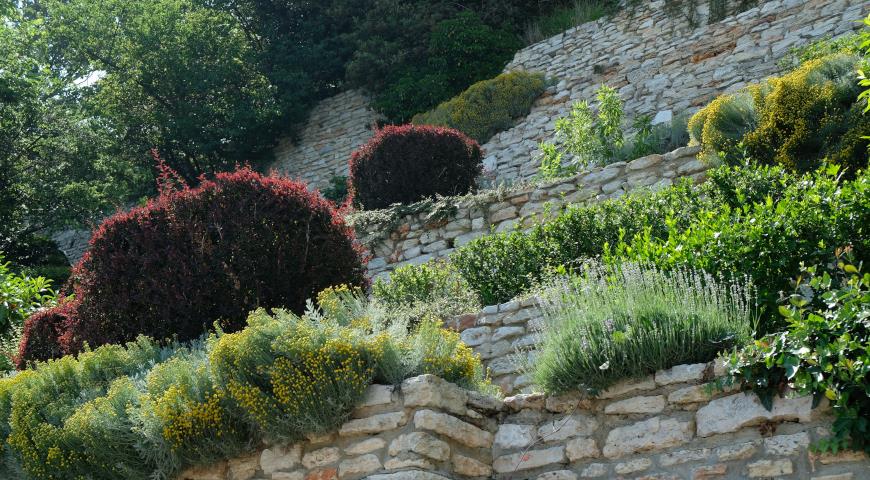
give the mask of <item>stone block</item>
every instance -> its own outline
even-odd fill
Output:
[[[573,462],[584,459],[600,457],[601,453],[594,439],[590,438],[576,438],[568,441],[566,445],[566,454],[569,460]]]
[[[594,417],[581,414],[574,414],[569,416],[563,417],[546,423],[538,428],[537,434],[540,439],[545,442],[560,441],[579,436],[585,436],[592,435],[599,428],[599,423]]]
[[[565,446],[559,446],[546,449],[534,450],[506,455],[496,458],[493,462],[493,470],[497,473],[510,473],[515,471],[528,470],[562,463],[566,461],[565,450]]]
[[[630,454],[667,448],[683,444],[693,439],[693,426],[691,422],[686,422],[673,418],[654,417],[646,420],[622,427],[615,428],[608,433],[606,442],[603,451],[604,456],[610,458],[617,458]]]
[[[327,447],[305,453],[302,457],[302,463],[304,467],[310,469],[325,466],[338,461],[341,457],[339,449],[335,447]]]
[[[453,439],[466,446],[474,448],[491,448],[493,441],[493,434],[449,415],[428,410],[420,410],[415,413],[414,418],[414,424],[416,428],[433,431],[439,434]]]
[[[340,462],[338,472],[340,478],[352,477],[369,474],[380,470],[382,466],[380,459],[375,454],[367,454],[361,456],[347,459]]]
[[[503,424],[499,426],[494,439],[494,446],[504,449],[508,449],[525,448],[529,446],[535,441],[537,428],[533,425]]]
[[[297,444],[292,446],[273,446],[262,451],[260,455],[260,468],[267,476],[277,471],[290,470],[296,467],[301,462],[302,449],[301,445]]]
[[[622,475],[635,473],[637,472],[646,470],[652,466],[652,461],[647,458],[640,458],[629,461],[619,463],[614,466],[615,473]]]
[[[769,478],[793,474],[793,466],[791,460],[785,459],[781,459],[779,460],[761,460],[751,463],[746,466],[747,470],[747,474],[749,478]]]
[[[452,461],[454,473],[470,477],[489,477],[492,473],[492,468],[491,466],[472,458],[457,454],[454,454]]]
[[[438,461],[444,461],[448,459],[450,454],[450,447],[446,442],[439,440],[426,432],[414,432],[401,435],[391,442],[388,451],[389,455],[394,456],[398,456],[404,452],[413,452]]]
[[[350,445],[344,449],[344,452],[349,455],[361,455],[373,452],[381,449],[385,447],[386,443],[383,439],[375,437],[360,441]]]
[[[395,429],[405,424],[407,420],[404,412],[393,412],[373,416],[361,419],[352,420],[342,425],[339,430],[339,436],[347,436],[367,434],[373,434]]]
[[[452,413],[462,415],[467,411],[466,403],[469,397],[467,391],[434,375],[429,374],[407,379],[402,383],[404,407],[426,407],[443,409]]]
[[[658,371],[655,375],[655,382],[659,385],[668,385],[676,383],[696,382],[702,380],[707,367],[707,363],[699,363],[688,365],[679,365],[667,370]]]
[[[655,396],[646,396],[634,397],[623,400],[617,401],[607,405],[605,408],[605,414],[644,414],[659,413],[664,410],[667,402],[663,395],[657,395]]]
[[[745,392],[713,400],[698,410],[696,414],[697,434],[701,437],[707,437],[717,434],[735,432],[744,427],[755,425],[768,421],[793,421],[808,422],[811,418],[811,412],[812,398],[808,396],[796,398],[783,398],[775,397],[771,411],[766,410],[755,394],[750,392]]]

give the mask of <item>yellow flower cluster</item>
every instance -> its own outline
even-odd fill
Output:
[[[219,391],[206,395],[205,401],[197,401],[193,399],[182,389],[177,386],[172,386],[155,403],[154,409],[157,416],[162,419],[164,425],[162,433],[163,437],[176,449],[183,447],[187,441],[194,441],[198,438],[206,436],[222,437],[225,433],[224,414],[222,406],[223,393]]]

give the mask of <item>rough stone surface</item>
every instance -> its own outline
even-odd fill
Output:
[[[259,464],[261,469],[266,475],[270,475],[275,472],[281,470],[289,470],[293,468],[301,462],[302,450],[301,445],[295,445],[291,446],[276,446],[269,448],[263,450],[260,456]]]
[[[405,380],[402,384],[402,392],[404,396],[404,405],[410,407],[425,407],[440,408],[459,415],[464,414],[467,409],[466,404],[468,397],[466,391],[434,375],[423,375]]]
[[[629,454],[671,447],[685,443],[692,439],[693,431],[691,422],[685,422],[672,418],[653,417],[649,419],[626,426],[613,429],[609,432],[603,451],[604,456],[610,458],[616,458]]]
[[[367,418],[352,420],[342,425],[339,431],[339,435],[346,436],[376,433],[394,429],[406,422],[406,420],[404,412],[394,412],[376,415]]]
[[[398,437],[390,444],[388,452],[390,456],[397,456],[403,452],[413,452],[439,461],[443,461],[448,459],[450,455],[450,447],[446,442],[439,440],[431,435],[424,432],[412,432]]]
[[[472,458],[455,453],[452,460],[454,472],[458,474],[473,477],[486,477],[492,475],[492,466]]]
[[[375,454],[367,454],[361,456],[347,459],[342,461],[339,465],[339,477],[342,478],[353,476],[363,475],[375,472],[381,469],[382,465],[380,459]]]
[[[772,410],[767,411],[753,392],[737,394],[714,400],[697,410],[697,433],[701,438],[716,434],[734,432],[746,426],[756,425],[765,421],[783,421],[788,420],[809,421],[811,417],[812,397],[790,398],[775,398]]]
[[[494,443],[497,447],[505,449],[524,448],[532,444],[536,440],[536,426],[530,425],[503,424],[499,426],[494,439]]]
[[[497,473],[507,473],[515,471],[528,470],[564,462],[566,458],[565,453],[565,447],[560,446],[551,448],[538,450],[533,450],[526,452],[521,452],[503,456],[496,458],[493,462],[493,470]]]
[[[665,409],[667,402],[663,395],[634,397],[609,404],[605,407],[605,413],[610,414],[641,414],[658,413]]]
[[[492,434],[477,427],[446,414],[439,413],[429,410],[419,410],[414,416],[414,425],[420,429],[430,430],[451,438],[469,447],[478,448],[490,448],[493,442],[493,436]]]
[[[765,478],[776,477],[786,475],[793,473],[793,468],[791,460],[759,460],[759,461],[752,463],[747,466],[747,470],[749,478]]]

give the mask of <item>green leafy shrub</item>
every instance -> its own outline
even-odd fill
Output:
[[[687,225],[678,218],[668,218],[664,221],[672,226],[665,235],[649,229],[618,242],[605,256],[609,261],[618,262],[628,260],[652,263],[662,268],[689,266],[720,275],[749,275],[758,289],[759,302],[767,308],[759,326],[761,334],[774,331],[781,326],[775,313],[779,292],[787,288],[788,272],[796,271],[801,261],[816,263],[823,261],[838,247],[853,244],[860,260],[868,258],[867,226],[870,222],[870,177],[865,171],[853,181],[837,181],[837,168],[794,178],[776,199],[769,197],[755,203],[744,202],[735,206],[721,205],[706,206],[695,212]]]
[[[331,177],[330,176],[329,185],[321,191],[322,195],[327,199],[330,200],[337,205],[340,205],[344,203],[348,196],[348,186],[347,182],[348,180],[347,176],[335,175]]]
[[[861,38],[859,33],[850,33],[833,39],[829,36],[816,40],[808,44],[791,48],[786,56],[780,59],[778,63],[779,67],[784,70],[790,70],[798,67],[805,62],[840,53],[853,55],[861,53],[860,47],[861,43]]]
[[[717,354],[750,340],[752,328],[752,287],[745,283],[727,283],[706,274],[690,270],[663,271],[633,264],[623,264],[612,270],[590,265],[582,274],[550,288],[543,296],[548,299],[542,328],[540,352],[531,368],[536,384],[553,393],[578,390],[594,394],[623,379],[635,378],[680,364],[704,362],[714,359]]]
[[[414,116],[412,120],[413,124],[443,126],[456,129],[475,139],[480,143],[484,143],[497,133],[511,127],[517,119],[527,115],[536,99],[543,93],[547,85],[543,74],[521,71],[500,74],[494,78],[477,82],[455,97],[426,112]]]
[[[409,376],[432,373],[469,388],[487,388],[480,359],[460,341],[458,333],[445,330],[437,320],[428,317],[414,326],[379,303],[369,301],[357,290],[337,286],[318,294],[319,309],[310,304],[302,317],[286,311],[251,313],[246,329],[228,335],[219,331],[207,339],[184,345],[162,345],[143,337],[125,346],[109,345],[79,354],[36,364],[34,368],[0,380],[0,433],[10,440],[4,444],[0,474],[38,479],[132,479],[171,478],[184,468],[235,456],[256,448],[262,440],[297,440],[305,434],[328,432],[345,421],[371,382],[399,383]]]
[[[379,277],[372,286],[372,297],[390,306],[396,306],[413,304],[419,302],[433,302],[443,298],[461,298],[466,297],[469,290],[468,286],[452,264],[444,261],[433,261],[418,266],[408,265],[392,270],[388,281]]]
[[[863,273],[844,258],[840,258],[831,272],[816,266],[802,268],[794,291],[779,311],[787,322],[788,329],[784,332],[766,336],[730,357],[730,380],[756,392],[764,405],[771,410],[774,396],[789,390],[802,395],[813,395],[815,407],[825,397],[831,402],[836,419],[832,424],[833,436],[821,441],[818,447],[823,450],[856,449],[870,453],[870,377],[867,372],[870,361],[870,274]]]
[[[56,293],[51,289],[52,281],[42,277],[19,276],[10,270],[10,263],[4,261],[4,256],[0,251],[0,372],[9,370],[13,368],[13,359],[18,355],[18,346],[25,319],[41,309],[53,306],[56,302]]]

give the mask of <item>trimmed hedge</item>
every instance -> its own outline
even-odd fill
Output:
[[[438,127],[407,125],[384,127],[367,143],[354,152],[350,160],[350,194],[354,205],[359,208],[372,209],[384,208],[396,203],[409,204],[429,197],[466,194],[476,188],[476,179],[482,171],[482,153],[478,143],[456,130]]]
[[[88,252],[75,268],[73,278],[77,307],[69,319],[63,353],[78,352],[86,341],[91,347],[133,340],[140,333],[160,339],[171,337],[186,341],[198,337],[217,320],[225,331],[242,329],[247,312],[258,307],[283,307],[299,312],[317,291],[334,284],[362,285],[366,282],[361,252],[350,229],[343,222],[330,203],[301,183],[277,177],[264,177],[246,168],[230,173],[219,173],[214,180],[203,181],[198,187],[165,192],[144,206],[109,217],[93,234]],[[34,349],[24,341],[21,362],[43,357],[28,357]]]
[[[543,74],[516,71],[499,75],[492,79],[477,82],[460,94],[429,111],[413,116],[412,123],[419,125],[433,125],[454,128],[477,140],[481,145],[497,133],[511,128],[517,119],[528,115],[534,102],[546,89],[547,83]]]

